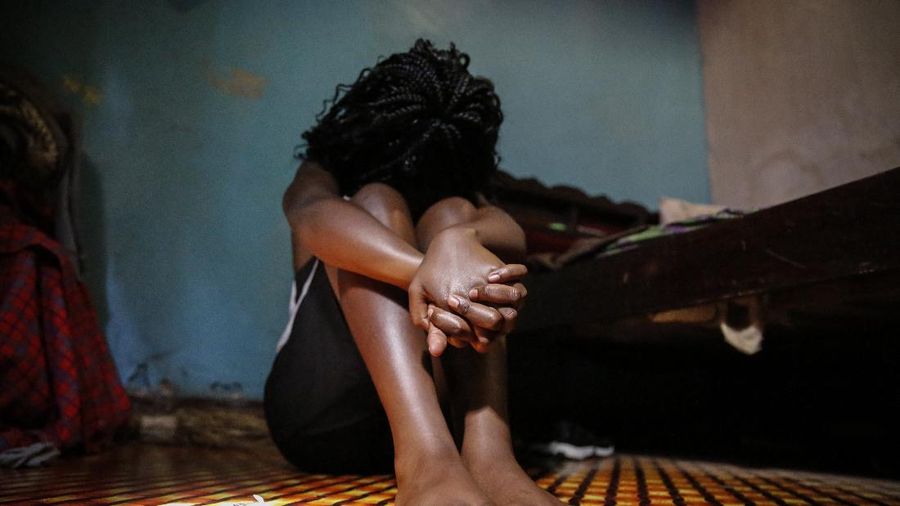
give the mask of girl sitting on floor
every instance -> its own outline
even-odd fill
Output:
[[[525,254],[524,232],[506,213],[488,204],[481,192],[497,167],[496,143],[503,113],[491,82],[468,73],[469,57],[452,46],[442,51],[419,39],[410,51],[393,55],[362,71],[354,85],[338,87],[330,106],[303,137],[308,144],[300,168],[284,196],[284,210],[291,227],[296,287],[293,317],[265,387],[266,414],[273,438],[286,458],[304,471],[339,473],[396,473],[399,504],[558,504],[558,500],[535,485],[514,459],[507,417],[506,336],[512,329],[526,291],[520,281],[527,270],[515,261]]]

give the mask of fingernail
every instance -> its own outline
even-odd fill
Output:
[[[478,338],[479,343],[487,344],[491,341],[487,338],[482,336]]]
[[[496,282],[500,280],[501,278],[499,274],[497,273],[492,273],[488,276],[488,280],[492,282]]]
[[[434,308],[433,307],[429,307],[427,311],[427,317],[429,320],[432,316],[434,312]]]
[[[449,306],[455,309],[456,308],[460,305],[460,299],[455,295],[451,295],[449,296],[448,297],[448,302]]]
[[[469,297],[470,299],[474,299],[478,297],[478,289],[474,288],[469,291]]]

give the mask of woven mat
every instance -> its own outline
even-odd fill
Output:
[[[63,460],[50,467],[24,470],[0,470],[0,504],[122,504],[145,505],[176,504],[256,504],[253,494],[273,505],[296,504],[392,504],[396,490],[393,476],[336,476],[303,474],[294,470],[274,453],[140,445],[130,445],[92,456]],[[529,469],[537,484],[556,495],[563,503],[576,505],[721,504],[855,504],[900,505],[900,482],[896,482],[784,470],[747,468],[730,465],[641,456],[621,455],[610,458],[580,462],[563,462],[550,469]]]

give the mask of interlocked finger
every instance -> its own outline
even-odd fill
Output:
[[[470,342],[455,338],[448,338],[448,343],[456,348],[464,348],[470,345]],[[472,343],[473,348],[477,343]]]
[[[502,307],[497,309],[500,312],[504,319],[503,327],[500,333],[504,335],[511,333],[514,329],[517,322],[518,312],[516,309],[508,307]]]
[[[463,318],[453,313],[434,306],[430,307],[430,323],[440,330],[450,339],[457,341],[468,342],[477,340],[469,323]]]
[[[506,283],[518,280],[527,274],[527,266],[520,264],[508,264],[492,271],[488,276],[488,280],[492,283]]]
[[[446,348],[448,340],[446,335],[437,327],[434,324],[428,323],[427,343],[427,347],[430,354],[435,357],[441,356]]]
[[[491,283],[483,286],[474,288],[470,290],[469,295],[470,300],[502,306],[518,307],[527,294],[527,291],[522,283],[516,283],[512,285]]]
[[[463,317],[470,322],[473,326],[488,330],[500,330],[504,323],[503,316],[494,308],[469,300],[468,298],[455,295],[450,295],[447,302],[451,309],[459,315]]]

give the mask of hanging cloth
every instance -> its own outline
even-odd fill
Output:
[[[5,72],[0,72],[0,456],[15,453],[39,443],[65,449],[78,447],[90,451],[100,449],[129,417],[130,402],[121,384],[87,290],[79,278],[74,252],[59,242],[59,216],[72,217],[67,213],[60,213],[60,206],[70,207],[69,195],[60,202],[60,192],[70,195],[65,182],[70,175],[76,154],[52,110],[26,92],[26,88],[5,79]],[[75,232],[69,227],[62,240],[71,241]],[[26,465],[27,459],[6,459]]]

